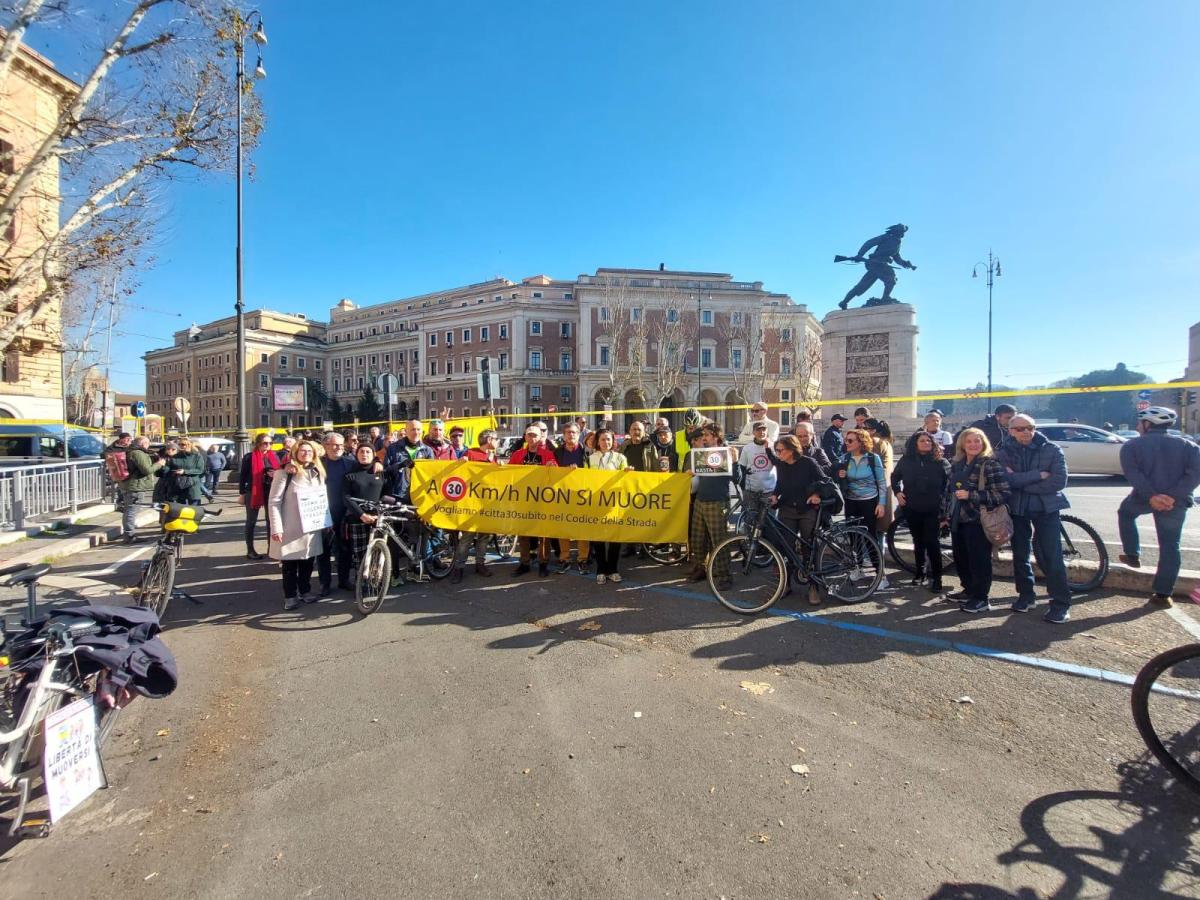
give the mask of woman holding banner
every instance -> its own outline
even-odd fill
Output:
[[[594,470],[607,471],[623,471],[630,467],[625,455],[614,449],[615,437],[611,429],[604,427],[594,432],[596,449],[588,458],[587,467]],[[621,546],[619,542],[593,542],[593,553],[597,562],[597,572],[596,583],[602,585],[609,581],[613,583],[620,583],[622,578],[618,571]]]
[[[270,536],[269,555],[281,561],[285,610],[295,610],[302,602],[311,603],[318,599],[311,593],[311,578],[315,559],[323,552],[323,533],[330,519],[324,469],[318,457],[316,446],[310,441],[301,441],[295,447],[290,460],[273,480],[267,506]]]

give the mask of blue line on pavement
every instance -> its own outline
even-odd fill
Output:
[[[772,608],[766,611],[767,615],[923,646],[1012,663],[1110,683],[1132,686],[1135,678],[1119,672],[1005,651],[982,646],[923,635],[916,635],[863,624],[830,618],[824,615]],[[701,602],[717,604],[717,599],[678,588],[643,584],[638,585],[644,589]]]

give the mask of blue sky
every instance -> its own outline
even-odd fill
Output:
[[[603,265],[718,270],[789,294],[821,316],[833,308],[859,272],[831,261],[897,220],[911,226],[903,252],[920,270],[902,274],[896,295],[918,306],[921,390],[971,384],[986,379],[986,289],[970,270],[993,247],[1004,264],[996,289],[995,381],[1027,387],[1123,361],[1158,378],[1178,377],[1186,362],[1188,325],[1200,318],[1197,299],[1200,118],[1194,112],[1200,89],[1200,3],[1180,2],[826,4],[679,2],[413,4],[362,0],[340,17],[318,0],[264,3],[270,43],[263,55],[269,78],[259,86],[270,121],[246,194],[248,304],[321,316],[342,296],[369,303],[504,275],[515,280],[540,272],[569,278]],[[233,179],[213,176],[171,189],[155,267],[144,273],[134,303],[184,312],[182,319],[137,312],[125,330],[165,337],[192,319],[207,321],[233,310]],[[120,389],[142,389],[141,352],[163,342],[127,334],[116,376]]]

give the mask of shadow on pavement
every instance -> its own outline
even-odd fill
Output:
[[[1119,791],[1064,791],[1043,796],[1024,807],[1020,821],[1025,838],[996,859],[1003,866],[1050,870],[1061,874],[1062,884],[1051,894],[1024,887],[1012,892],[986,884],[944,883],[929,898],[977,898],[981,900],[1026,900],[1033,897],[1074,898],[1086,896],[1195,898],[1200,874],[1200,853],[1193,838],[1200,827],[1200,797],[1172,779],[1149,754],[1118,767],[1121,780]]]

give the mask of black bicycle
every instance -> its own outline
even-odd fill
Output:
[[[1169,650],[1151,659],[1140,671],[1132,689],[1131,702],[1134,721],[1147,747],[1181,784],[1200,794],[1200,644],[1191,644]]]
[[[363,512],[376,517],[368,543],[359,565],[356,581],[356,608],[365,616],[377,610],[386,597],[390,587],[405,584],[414,574],[417,581],[446,578],[452,570],[453,552],[445,533],[426,524],[417,516],[415,507],[399,503],[362,501],[358,503]],[[392,547],[397,547],[402,555],[393,577]]]
[[[1109,566],[1108,551],[1096,530],[1080,518],[1070,515],[1060,515],[1060,535],[1069,588],[1074,593],[1084,593],[1100,587],[1106,577]],[[900,568],[912,574],[916,573],[914,542],[901,506],[886,534],[886,543],[889,555]],[[939,550],[941,554],[944,572],[951,572],[954,568],[950,529],[944,525],[939,532]],[[1011,547],[1006,545],[996,552],[997,558],[1003,561],[1011,561]],[[1038,568],[1037,574],[1041,575],[1040,554],[1034,544],[1034,555]]]
[[[185,534],[195,533],[205,518],[221,515],[222,510],[211,510],[204,507],[175,503],[156,503],[151,506],[160,513],[161,532],[150,560],[144,566],[137,591],[138,605],[152,610],[162,620],[170,600],[177,596],[187,596],[175,590],[176,569],[181,558]]]
[[[834,524],[820,523],[814,531],[811,540],[806,540],[781,522],[764,505],[748,534],[735,534],[718,545],[709,556],[707,572],[710,587],[717,599],[730,610],[745,615],[761,614],[785,594],[791,584],[811,584],[844,603],[857,603],[868,599],[878,587],[884,575],[882,555],[875,537],[855,519],[842,520]]]

